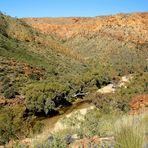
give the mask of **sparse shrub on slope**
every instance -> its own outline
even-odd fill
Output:
[[[59,134],[52,136],[48,136],[50,137],[46,140],[41,142],[37,141],[38,142],[34,143],[33,147],[36,148],[36,147],[45,148],[66,148],[67,146],[66,142],[63,136],[62,138],[61,135],[57,135]]]
[[[5,19],[5,15],[1,12],[0,13],[0,31],[3,35],[7,35],[6,34],[5,30],[7,26],[7,23]]]
[[[99,94],[99,92],[94,93],[88,96],[87,98],[89,98],[96,107],[100,109],[103,113],[107,113],[113,110],[116,110],[124,112],[128,112],[130,109],[130,102],[132,98],[136,95],[143,94],[147,94],[148,92],[148,87],[147,83],[148,77],[148,73],[146,72],[144,73],[140,73],[136,75],[134,75],[134,77],[127,85],[127,87],[123,87],[119,88],[116,89],[115,93],[107,94]]]

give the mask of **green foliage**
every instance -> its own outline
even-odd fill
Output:
[[[9,87],[8,89],[4,91],[4,97],[9,99],[14,98],[15,98],[16,93],[13,87]]]
[[[142,114],[144,115],[137,115],[132,117],[128,116],[125,116],[123,117],[119,120],[117,121],[115,126],[116,126],[114,130],[115,134],[115,148],[121,148],[119,147],[128,148],[140,148],[144,146],[145,142],[147,142],[146,136],[147,128],[148,128],[147,121],[148,117],[147,114]]]
[[[0,144],[4,144],[8,142],[12,139],[17,139],[21,138],[30,134],[31,123],[31,119],[28,118],[28,121],[23,118],[24,108],[25,107],[16,107],[12,109],[10,108],[5,109],[5,108],[0,110],[0,124],[1,122],[0,127]]]
[[[69,88],[60,84],[56,82],[47,83],[47,82],[45,83],[37,83],[29,85],[28,85],[24,91],[24,93],[27,99],[26,101],[27,108],[34,113],[44,112],[46,114],[52,110],[57,109],[54,107],[58,106],[62,105],[62,104],[54,102],[54,99],[57,98],[57,100],[65,99],[65,95],[69,90]]]
[[[113,101],[112,95],[104,94],[102,94],[96,93],[92,95],[91,98],[92,103],[104,114],[107,114],[111,112],[115,109],[115,107],[114,109],[115,105]],[[110,105],[111,104],[113,105]]]
[[[36,147],[45,148],[51,148],[49,147],[54,148],[66,148],[67,146],[66,141],[62,138],[64,137],[59,136],[61,135],[55,134],[55,135],[50,137],[46,140],[41,142],[42,143],[36,142],[33,147],[36,148]]]
[[[117,134],[116,137],[116,146],[114,147],[118,148],[122,147],[123,148],[141,148],[143,145],[143,137],[140,133],[140,131],[137,131],[140,129],[136,129],[131,127],[125,126],[126,127],[122,127],[121,131],[119,133],[115,133]]]
[[[0,95],[6,98],[15,98],[16,94],[25,97],[23,101],[26,107],[26,109],[20,105],[7,108],[8,106],[0,108],[0,143],[4,144],[5,143],[12,139],[18,139],[30,134],[32,127],[31,123],[32,119],[31,115],[40,113],[44,116],[49,115],[51,111],[59,109],[71,101],[75,101],[76,97],[74,99],[75,94],[80,92],[85,93],[94,93],[97,89],[114,81],[119,81],[120,76],[127,75],[133,73],[135,78],[127,85],[127,89],[123,87],[117,90],[114,94],[102,95],[95,94],[90,96],[94,104],[98,107],[99,111],[91,111],[85,116],[85,120],[81,121],[75,116],[69,123],[72,125],[80,124],[81,129],[77,128],[75,131],[80,135],[89,137],[94,135],[105,136],[109,134],[112,128],[111,113],[120,111],[125,112],[129,111],[129,101],[134,95],[141,94],[148,94],[148,88],[147,60],[148,55],[147,44],[143,44],[119,41],[111,37],[98,35],[83,37],[77,35],[62,43],[56,40],[55,41],[55,36],[41,34],[21,20],[0,14],[0,85],[1,93]],[[129,128],[125,129],[123,128],[118,134],[119,143],[123,136],[131,138],[131,137],[139,141],[137,135]],[[54,148],[59,147],[65,147],[65,140],[57,134],[49,145]],[[41,132],[42,124],[38,122],[33,126],[33,132],[36,133]],[[48,140],[40,147],[49,147]],[[126,135],[129,129],[132,135]],[[25,110],[28,110],[27,114],[24,115]],[[37,69],[37,74],[33,69]]]
[[[31,64],[38,66],[46,67],[47,63],[42,56],[36,54],[32,52],[26,50],[25,44],[24,44],[20,42],[18,42],[12,39],[9,39],[0,35],[0,55],[4,57],[11,58],[21,61]]]
[[[93,37],[89,37],[89,32],[86,37],[82,37],[78,35],[74,37],[67,40],[64,44],[65,46],[67,45],[70,47],[74,48],[75,50],[80,52],[83,56],[87,58],[87,61],[96,67],[96,65],[104,65],[107,69],[107,71],[113,70],[116,74],[120,76],[125,75],[131,73],[144,71],[145,67],[146,69],[147,62],[146,60],[148,55],[147,46],[145,43],[141,44],[136,43],[132,42],[120,41],[113,37],[108,35],[104,35],[104,36],[97,34]]]
[[[109,136],[113,133],[112,131],[114,127],[113,128],[113,124],[118,117],[119,116],[118,113],[114,113],[114,112],[107,114],[103,114],[97,109],[92,109],[94,110],[89,110],[87,114],[85,115],[80,114],[82,113],[77,112],[72,114],[70,117],[66,118],[65,117],[63,121],[62,122],[64,126],[65,124],[68,130],[69,131],[73,130],[75,134],[79,135],[77,136],[83,138],[87,137],[91,137],[97,135],[101,137]]]
[[[52,148],[66,148],[66,146],[67,146],[65,141],[58,135],[56,135],[50,145],[51,145]]]
[[[55,109],[55,105],[54,101],[53,101],[49,98],[47,98],[45,103],[44,110],[45,114],[48,114],[48,112]]]
[[[102,113],[108,113],[113,111],[114,110],[118,111],[127,112],[130,110],[130,106],[129,105],[132,98],[133,97],[140,94],[147,94],[148,92],[147,83],[148,73],[143,73],[135,75],[134,74],[134,78],[130,81],[132,82],[126,83],[127,87],[116,88],[116,89],[115,93],[109,94],[104,94],[94,93],[88,96],[87,98],[89,98],[96,107],[99,108]]]
[[[17,140],[17,142],[13,143],[13,148],[28,148],[29,146],[24,144],[20,144]]]
[[[15,98],[16,92],[16,91],[13,85],[12,84],[11,80],[9,79],[11,78],[6,77],[2,80],[2,84],[1,93],[3,93],[3,96],[8,99]]]
[[[6,34],[5,30],[7,26],[7,22],[5,20],[5,15],[1,13],[0,14],[0,32],[5,35],[6,35]]]
[[[34,134],[38,134],[42,132],[44,125],[42,122],[38,121],[37,121],[33,127],[33,129],[32,129]]]
[[[3,79],[3,84],[1,85],[9,85],[10,81],[11,82],[10,78],[6,77],[7,78]]]

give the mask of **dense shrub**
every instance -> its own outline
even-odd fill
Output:
[[[110,113],[113,109],[115,106],[114,101],[111,94],[110,95],[108,94],[102,94],[96,93],[92,95],[91,100],[94,105],[98,108],[99,108],[102,113]]]
[[[14,98],[15,98],[16,93],[14,88],[12,87],[10,87],[4,91],[4,97],[9,99]]]
[[[42,113],[42,112],[46,114],[47,115],[51,111],[55,109],[56,109],[56,107],[62,106],[66,99],[65,98],[66,95],[69,90],[69,88],[60,84],[55,82],[56,83],[39,83],[33,84],[29,86],[28,85],[24,91],[25,95],[27,99],[26,102],[27,108],[35,114],[38,113]]]
[[[5,77],[2,82],[1,93],[3,93],[3,96],[8,99],[15,98],[16,94],[17,94],[15,89],[10,79],[11,78]]]
[[[3,79],[2,85],[7,85],[11,82],[10,78],[6,77]]]
[[[23,116],[25,109],[22,105],[21,107],[14,107],[13,109],[11,108],[4,108],[0,110],[0,124],[1,122],[0,127],[0,144],[4,144],[8,142],[13,139],[18,139],[23,138],[30,134],[31,124],[32,120],[31,118],[26,120],[23,118]]]

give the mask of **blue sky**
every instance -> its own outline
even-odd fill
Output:
[[[64,17],[71,16],[89,16],[108,15],[123,12],[127,13],[128,12],[143,12],[148,11],[148,0],[0,0],[0,11],[4,12],[8,15],[19,17],[57,17],[66,16]]]

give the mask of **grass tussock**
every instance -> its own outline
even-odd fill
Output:
[[[132,116],[127,116],[119,121],[118,122],[115,127],[115,148],[142,148],[147,143],[146,138],[146,132],[148,128],[147,122],[148,116],[146,115],[138,115],[134,117]]]

